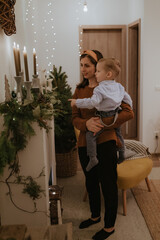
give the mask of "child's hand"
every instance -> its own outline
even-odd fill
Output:
[[[71,107],[76,106],[76,99],[69,99],[67,100],[71,102]]]

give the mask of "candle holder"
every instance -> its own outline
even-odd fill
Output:
[[[49,79],[47,80],[48,84],[47,89],[48,91],[52,91],[52,83],[53,79]]]
[[[14,77],[17,84],[17,89],[16,94],[17,92],[17,98],[18,102],[21,102],[22,98],[22,92],[21,88],[22,82],[22,76],[16,76]]]
[[[32,84],[32,92],[36,94],[39,94],[40,92],[40,87],[41,89],[40,82],[40,78],[39,80],[38,75],[33,75]]]
[[[24,85],[24,72],[19,72],[19,76],[21,76],[22,77],[21,86]]]
[[[30,101],[31,99],[32,101],[31,88],[32,82],[28,81],[24,82],[25,87],[27,91],[27,94],[26,99]]]

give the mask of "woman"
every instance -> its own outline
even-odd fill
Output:
[[[86,167],[89,161],[89,157],[87,156],[86,143],[86,131],[88,130],[96,133],[101,130],[104,126],[100,124],[100,121],[98,117],[94,117],[95,115],[95,109],[79,109],[75,106],[72,110],[73,125],[80,130],[80,133],[78,141],[78,149],[80,162],[86,179],[86,188],[88,193],[90,209],[91,213],[91,217],[80,224],[79,228],[83,229],[100,222],[101,218],[100,216],[101,212],[100,187],[100,183],[104,199],[105,208],[104,221],[104,228],[102,229],[93,236],[92,239],[99,240],[107,239],[115,231],[114,227],[117,214],[118,200],[117,177],[117,147],[116,147],[118,140],[116,135],[115,128],[119,127],[123,123],[134,117],[133,116],[133,112],[128,104],[122,103],[122,110],[119,114],[116,122],[113,126],[109,128],[105,128],[104,130],[97,139],[97,156],[100,163],[97,165],[88,172],[86,171]],[[99,59],[103,57],[99,51],[93,50],[87,50],[82,54],[80,58],[81,70],[83,76],[83,80],[77,87],[73,96],[74,99],[81,98],[87,98],[92,96],[94,88],[98,85],[95,75],[96,69],[96,65]],[[103,119],[103,122],[108,125],[112,123],[113,117]]]

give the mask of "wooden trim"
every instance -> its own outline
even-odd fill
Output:
[[[131,67],[130,65],[130,61],[129,61],[131,56],[130,51],[130,46],[131,42],[130,44],[131,38],[130,33],[130,29],[137,27],[138,27],[138,83],[137,88],[138,94],[137,111],[137,136],[136,140],[139,140],[140,130],[140,72],[141,60],[140,55],[141,57],[141,19],[139,19],[129,24],[128,25],[128,80],[129,78],[129,72]]]
[[[127,214],[126,201],[126,190],[122,189],[122,193],[123,207],[123,215],[126,216]]]
[[[119,29],[126,28],[126,25],[81,25],[80,27],[83,29],[93,29],[91,30],[96,29]]]
[[[135,26],[140,24],[141,23],[141,19],[139,19],[135,21],[129,24],[128,23],[128,28],[132,27],[136,27]]]
[[[122,73],[123,73],[122,76],[124,76],[124,81],[126,86],[126,75],[127,77],[126,73],[127,75],[126,59],[126,54],[127,56],[126,51],[126,27],[124,24],[122,28],[121,26],[122,34],[122,60],[123,64],[122,68]],[[125,74],[123,71],[124,71],[125,68]]]
[[[147,185],[148,191],[151,192],[150,182],[147,176],[145,179],[145,181]]]

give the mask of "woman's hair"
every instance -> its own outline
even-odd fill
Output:
[[[96,66],[98,61],[102,58],[103,58],[103,55],[97,50],[88,50],[84,51],[80,57],[80,60],[86,57],[88,57],[90,59],[91,63],[95,65],[96,68]],[[88,85],[89,85],[89,83],[88,79],[84,78],[83,78],[82,82],[77,85],[77,88],[83,88]]]
[[[116,78],[119,74],[121,70],[121,68],[119,60],[115,58],[103,58],[99,60],[99,63],[104,63],[104,67],[106,71],[112,71],[114,78]]]

